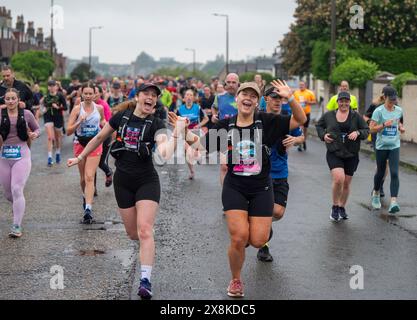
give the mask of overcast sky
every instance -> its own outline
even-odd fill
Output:
[[[216,54],[225,54],[226,19],[212,16],[216,12],[230,15],[230,59],[235,60],[263,54],[270,55],[283,35],[288,32],[296,5],[295,0],[265,0],[261,1],[247,0],[157,0],[148,1],[140,0],[92,1],[74,0],[55,0],[55,4],[62,7],[64,20],[63,29],[55,31],[55,37],[59,51],[64,53],[67,57],[77,59],[88,56],[88,31],[90,26],[103,26],[105,29],[93,31],[93,55],[99,55],[101,63],[131,63],[142,50],[157,58],[164,57],[173,57],[182,62],[192,62],[192,52],[183,50],[187,48],[195,48],[197,53],[197,61],[202,62],[215,59]],[[12,10],[13,24],[15,26],[17,15],[23,14],[26,21],[35,21],[35,28],[42,27],[46,30],[45,34],[49,35],[50,18],[49,11],[51,0],[1,0],[0,5]]]

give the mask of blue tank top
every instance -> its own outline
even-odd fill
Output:
[[[178,112],[181,117],[185,117],[189,119],[190,121],[190,125],[192,125],[194,126],[199,124],[200,122],[200,107],[199,105],[194,103],[192,107],[189,110],[184,103],[178,110]]]
[[[225,119],[234,117],[238,112],[236,100],[236,98],[228,93],[225,94],[220,96],[217,96],[217,104],[219,112],[219,120],[223,120]]]

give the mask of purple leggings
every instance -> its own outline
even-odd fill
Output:
[[[21,226],[25,211],[25,207],[24,188],[30,174],[31,168],[31,153],[26,144],[22,146],[21,152],[22,154],[22,159],[17,161],[7,160],[0,158],[0,184],[4,187],[5,196],[8,201],[12,202],[13,206],[14,224]]]

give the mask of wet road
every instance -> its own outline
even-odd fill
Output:
[[[246,299],[417,299],[417,174],[401,170],[401,187],[399,200],[402,210],[400,217],[389,218],[384,209],[381,213],[368,210],[375,163],[362,155],[359,170],[353,181],[351,198],[347,208],[351,220],[336,225],[329,221],[330,205],[330,177],[325,160],[325,147],[316,140],[311,140],[307,153],[290,152],[290,194],[286,216],[282,221],[274,224],[275,235],[271,243],[271,252],[276,260],[272,264],[259,263],[256,258],[257,251],[253,248],[248,249],[243,275]],[[10,208],[0,190],[0,299],[136,299],[139,272],[136,261],[138,245],[127,238],[117,213],[113,190],[104,188],[104,176],[100,171],[95,210],[99,224],[90,227],[80,226],[81,206],[77,169],[67,170],[64,166],[48,169],[45,165],[44,137],[34,145],[34,164],[31,177],[26,190],[27,212],[24,222],[25,236],[16,242],[8,239],[7,234],[11,219]],[[196,181],[188,181],[186,165],[159,167],[163,191],[160,213],[155,227],[157,250],[155,267],[152,275],[155,299],[194,300],[227,299],[226,290],[230,277],[227,256],[229,238],[220,200],[219,171],[218,166],[198,166]],[[50,290],[51,277],[50,268],[55,265],[64,267],[64,290]],[[360,265],[364,272],[364,290],[351,290],[350,267]],[[70,142],[67,138],[64,155],[70,154]]]

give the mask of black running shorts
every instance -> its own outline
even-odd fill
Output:
[[[64,118],[62,114],[54,114],[53,116],[48,113],[44,114],[44,121],[45,125],[49,123],[53,123],[54,124],[54,128],[58,129],[62,129],[64,125]]]
[[[247,188],[230,183],[226,177],[223,188],[222,197],[223,206],[225,212],[235,210],[247,211],[250,217],[273,217],[274,199],[273,189],[271,181],[267,183],[261,188]]]
[[[309,128],[310,123],[311,119],[311,114],[306,114],[307,120],[303,126],[305,128]]]
[[[145,200],[153,201],[159,204],[160,200],[161,192],[161,188],[159,178],[157,174],[150,175],[149,177],[145,177],[140,179],[132,179],[132,177],[127,174],[120,171],[116,169],[113,182],[115,192],[116,200],[120,209],[128,209],[136,206],[137,202]]]
[[[287,203],[289,191],[289,185],[287,179],[273,179],[274,202],[274,203],[281,206],[285,208],[287,207]]]
[[[327,160],[330,170],[337,169],[335,168],[340,168],[344,169],[345,173],[345,175],[349,176],[353,176],[357,169],[359,164],[359,157],[357,154],[355,157],[347,158],[343,159],[338,157],[333,153],[327,152]]]

